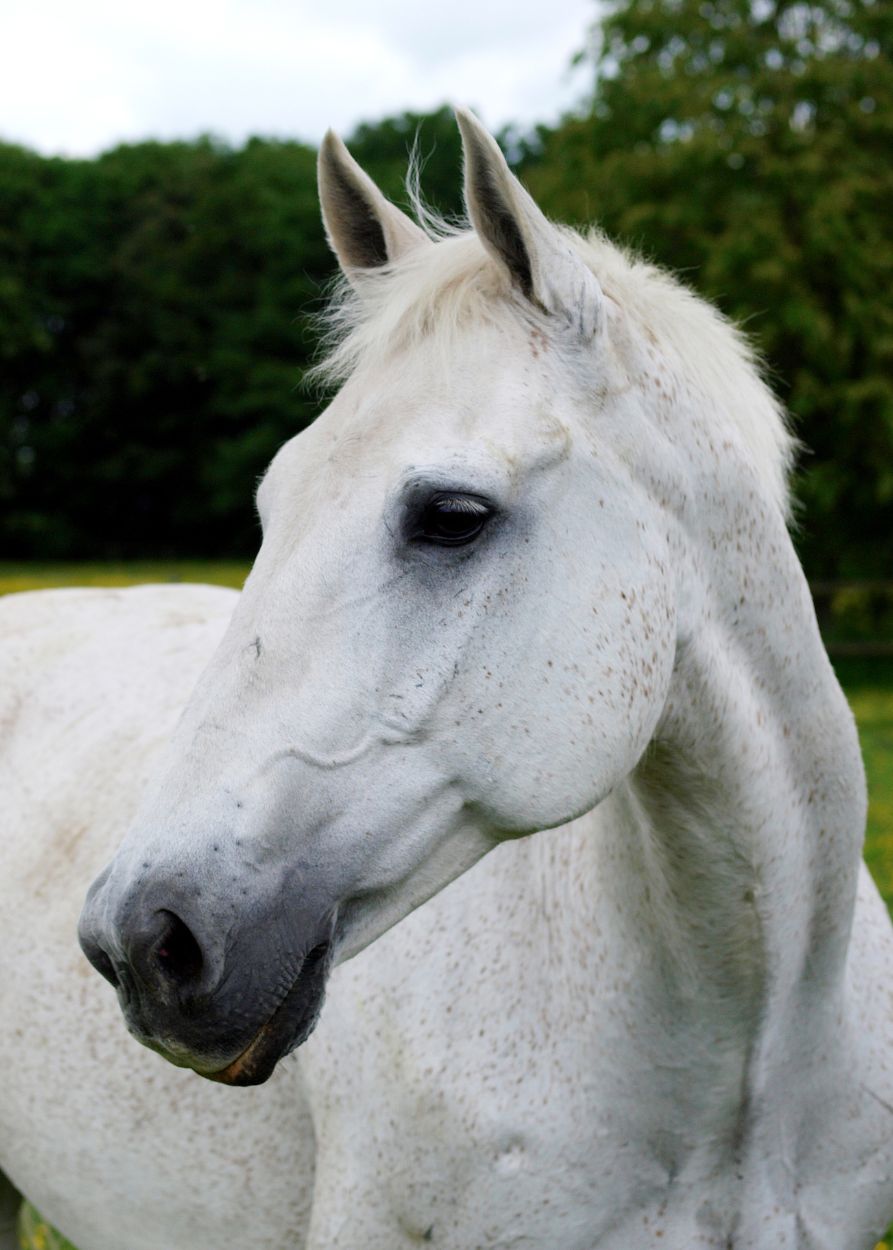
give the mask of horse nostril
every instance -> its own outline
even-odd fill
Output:
[[[204,963],[201,948],[187,925],[173,913],[165,911],[160,914],[166,918],[166,927],[155,949],[154,956],[158,966],[167,978],[175,982],[182,983],[195,980],[201,973]]]
[[[94,969],[98,972],[117,990],[119,986],[119,979],[113,961],[101,942],[95,926],[85,911],[79,922],[78,929],[78,938],[83,953]]]
[[[120,984],[117,972],[111,959],[97,942],[82,940],[81,945],[86,956],[94,968],[117,990]]]

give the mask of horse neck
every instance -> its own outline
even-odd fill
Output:
[[[650,748],[615,800],[610,863],[620,889],[639,901],[635,939],[653,973],[652,989],[677,1021],[715,1006],[720,1019],[736,1022],[743,1039],[790,1016],[782,1037],[809,1027],[817,1042],[839,1003],[854,906],[865,807],[864,778],[853,720],[821,643],[809,592],[781,516],[739,454],[727,444],[712,468],[695,486],[694,505],[676,514],[672,528],[678,578],[679,628],[676,661],[665,710]]]

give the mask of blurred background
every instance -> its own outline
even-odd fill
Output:
[[[547,212],[570,223],[600,222],[612,236],[679,272],[751,333],[804,444],[797,481],[797,539],[829,643],[867,656],[893,652],[893,548],[893,232],[889,229],[893,196],[893,9],[888,0],[618,0],[606,7],[587,0],[459,0],[439,11],[400,0],[342,0],[331,17],[303,0],[163,0],[150,7],[41,0],[6,12],[0,60],[0,357],[0,559],[6,588],[43,584],[35,563],[102,562],[102,568],[53,569],[51,581],[109,575],[109,562],[164,561],[164,567],[119,567],[119,576],[240,577],[240,570],[175,569],[177,559],[248,561],[257,544],[251,485],[279,445],[313,419],[323,398],[301,385],[318,346],[315,320],[333,263],[323,240],[315,191],[315,144],[335,124],[385,191],[401,201],[408,149],[418,140],[428,199],[448,215],[460,212],[459,141],[447,100],[475,105]]]
[[[46,0],[12,8],[0,55],[0,419],[0,560],[250,559],[257,542],[251,485],[278,446],[313,418],[321,402],[300,380],[317,347],[314,320],[333,264],[321,231],[315,185],[315,146],[328,124],[339,126],[357,157],[395,200],[402,200],[408,149],[418,134],[426,196],[448,215],[460,212],[460,141],[446,99],[476,106],[545,210],[560,221],[601,223],[611,235],[669,266],[749,330],[805,445],[797,481],[799,549],[812,581],[883,581],[893,573],[893,230],[893,9],[888,0],[620,0],[606,10],[586,0],[455,2],[439,11],[402,0],[342,0],[332,20],[293,0],[229,0],[214,5],[167,0],[146,8],[88,0],[77,6]]]
[[[321,231],[315,184],[316,144],[332,124],[388,195],[401,203],[408,151],[418,138],[426,197],[448,216],[460,213],[460,146],[449,103],[469,103],[498,134],[510,161],[550,216],[575,224],[597,221],[615,238],[669,267],[748,329],[804,446],[796,479],[798,544],[830,649],[859,720],[873,794],[867,857],[893,902],[893,229],[893,7],[888,0],[553,0],[457,0],[440,8],[399,0],[343,0],[329,12],[301,0],[159,0],[150,7],[103,0],[36,0],[31,6],[4,4],[0,76],[0,591],[70,583],[189,579],[240,584],[258,542],[252,485],[278,446],[312,420],[325,398],[301,385],[318,347],[315,321],[333,265]],[[28,1245],[50,1235],[34,1215]]]

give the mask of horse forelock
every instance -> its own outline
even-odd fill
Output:
[[[434,246],[421,246],[375,271],[336,279],[320,321],[323,329],[323,355],[307,378],[326,385],[341,384],[368,364],[385,362],[391,355],[424,348],[440,354],[447,365],[459,334],[474,325],[498,325],[517,321],[518,307],[508,272],[489,255],[475,232],[463,224],[449,224],[426,208],[416,194],[413,198],[416,216]],[[730,320],[668,272],[615,245],[595,227],[584,235],[565,226],[560,228],[603,288],[650,341],[670,357],[703,396],[716,420],[733,423],[749,451],[758,474],[785,517],[790,514],[789,474],[797,446],[783,408],[763,378],[762,364],[750,341]]]

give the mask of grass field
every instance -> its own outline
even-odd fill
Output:
[[[866,835],[865,858],[889,907],[893,913],[893,659],[870,661],[840,661],[835,666],[857,721],[868,780],[869,796],[869,810]]]
[[[0,594],[60,587],[81,586],[123,586],[147,583],[185,583],[194,582],[241,587],[250,566],[241,562],[172,561],[145,561],[122,563],[87,563],[26,565],[0,562]]]
[[[867,862],[888,904],[893,912],[893,660],[843,660],[835,665],[856,717],[868,775],[870,804],[865,851]],[[205,582],[240,587],[248,570],[245,564],[168,561],[109,565],[96,564],[43,566],[0,565],[0,594],[56,586],[90,585],[126,585],[147,582]],[[20,1227],[22,1250],[75,1250],[68,1242],[42,1221],[38,1213],[27,1203],[22,1212]],[[879,1250],[893,1250],[893,1229],[886,1242],[879,1243]]]

